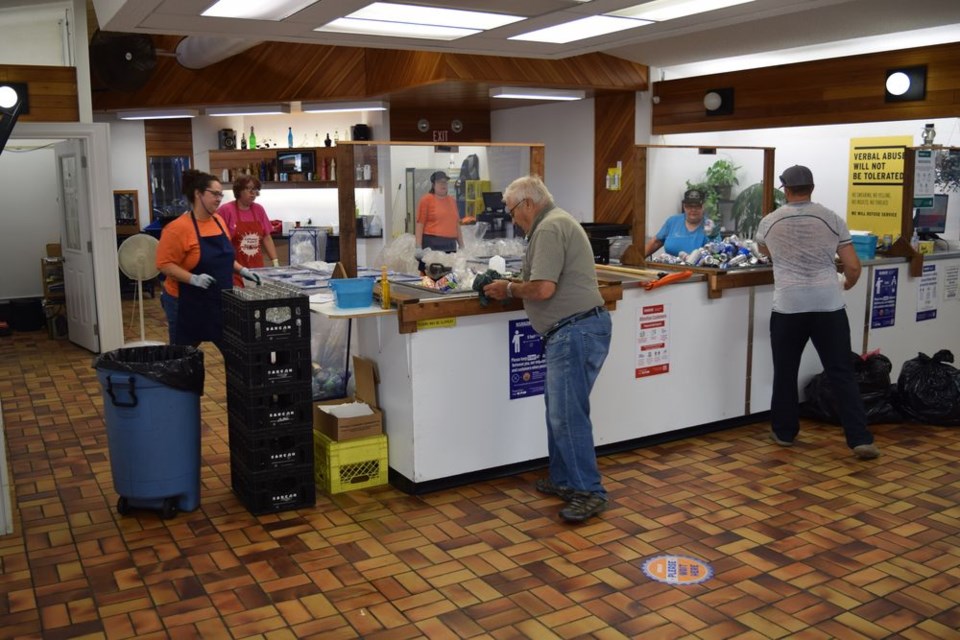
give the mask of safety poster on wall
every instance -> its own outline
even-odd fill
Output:
[[[898,275],[899,270],[895,268],[877,268],[874,272],[874,278],[873,295],[871,309],[871,328],[877,328],[894,326],[895,322]]]
[[[509,379],[510,399],[539,395],[543,394],[545,385],[546,363],[541,337],[532,327],[529,319],[512,320],[508,323],[509,339]]]
[[[939,301],[937,293],[937,287],[938,277],[937,264],[923,264],[923,271],[918,285],[917,310],[916,320],[919,321],[927,320],[936,318]]]

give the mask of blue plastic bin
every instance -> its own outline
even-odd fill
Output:
[[[121,349],[99,357],[95,364],[104,395],[104,412],[114,487],[119,496],[117,510],[123,516],[132,508],[158,509],[164,518],[171,518],[179,511],[196,511],[200,502],[200,393],[195,389],[179,389],[161,381],[180,374],[185,358],[199,359],[201,393],[203,374],[202,353],[192,347],[160,346]],[[195,361],[186,365],[195,387],[197,365]],[[192,386],[182,381],[178,379],[177,386]]]
[[[859,235],[852,235],[851,238],[857,256],[862,260],[869,260],[875,258],[877,243],[877,236],[873,234]]]
[[[339,308],[360,308],[372,306],[373,300],[372,292],[375,281],[373,278],[345,278],[343,279],[333,279],[329,281],[329,285],[334,292],[335,306]]]

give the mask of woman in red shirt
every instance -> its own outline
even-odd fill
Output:
[[[264,267],[264,252],[270,260],[273,266],[279,266],[276,249],[271,236],[272,227],[264,208],[255,201],[260,192],[261,184],[258,178],[247,174],[240,174],[232,184],[235,200],[220,206],[217,212],[225,222],[231,237],[237,262],[245,267],[254,268]],[[242,278],[238,275],[234,275],[234,286],[243,286]]]

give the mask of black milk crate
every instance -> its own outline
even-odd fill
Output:
[[[222,292],[223,324],[225,338],[242,344],[287,341],[297,344],[304,344],[308,349],[310,340],[309,297],[302,295],[294,295],[262,299],[247,299],[242,296],[253,294],[242,289],[227,289]],[[250,290],[269,289],[268,285]]]
[[[282,343],[271,343],[251,345],[241,345],[225,337],[223,353],[228,385],[250,390],[295,383],[310,383],[312,370],[311,354],[308,344],[289,347]]]
[[[312,464],[297,465],[277,470],[256,472],[247,468],[237,460],[231,459],[231,484],[234,492],[251,514],[258,515],[311,507],[316,505],[316,490]]]
[[[249,432],[259,432],[264,430],[283,428],[312,421],[312,385],[308,382],[279,386],[261,390],[253,390],[227,385],[228,418],[239,428],[244,428]]]
[[[307,464],[314,465],[314,441],[312,424],[308,422],[286,428],[251,432],[242,426],[231,423],[229,429],[229,442],[231,459],[239,461],[247,469],[254,472],[277,470]]]

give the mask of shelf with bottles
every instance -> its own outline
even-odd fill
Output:
[[[337,147],[306,147],[274,148],[248,150],[211,150],[209,154],[210,170],[213,175],[220,177],[225,184],[232,182],[238,174],[256,175],[261,181],[263,188],[295,189],[300,188],[337,188],[337,180],[328,177],[341,175],[341,167],[336,163]],[[364,152],[363,162],[343,169],[353,172],[357,188],[372,188],[377,186],[378,180],[375,149],[371,147],[370,152]],[[277,154],[300,153],[312,154],[313,162],[313,170],[308,173],[285,174],[286,179],[281,179]]]

